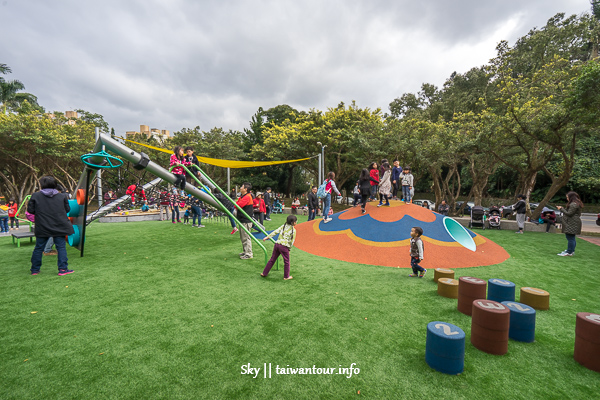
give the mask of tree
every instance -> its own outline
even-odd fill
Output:
[[[30,102],[28,103],[39,111],[43,112],[43,108],[37,104],[37,96],[27,93],[18,93],[26,88],[23,83],[17,80],[7,81],[0,75],[0,104],[5,115],[9,108],[10,109],[16,109],[25,101]],[[0,64],[0,74],[8,74],[12,72],[10,68],[5,64]]]
[[[0,192],[4,195],[21,200],[36,189],[40,177],[47,174],[52,174],[68,190],[73,191],[77,185],[83,166],[80,159],[81,155],[88,153],[95,143],[94,136],[94,126],[87,122],[81,121],[73,125],[66,123],[67,119],[61,113],[55,113],[53,118],[47,114],[42,114],[25,100],[15,113],[0,114],[0,135],[2,139],[0,146]]]

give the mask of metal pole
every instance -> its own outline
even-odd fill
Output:
[[[230,172],[230,167],[227,167],[227,193],[229,194],[231,191]]]
[[[321,185],[323,178],[322,180],[322,176],[321,167],[322,167],[321,154],[318,154],[318,178],[317,185],[315,186],[320,186],[320,183]]]
[[[97,185],[98,207],[102,207],[103,196],[102,189],[101,168],[99,168],[96,173],[97,181]],[[99,127],[95,127],[95,138],[96,142],[98,141],[99,137]],[[103,145],[102,150],[104,150],[104,146]],[[82,248],[83,249],[83,245]],[[83,250],[82,251],[83,254]]]

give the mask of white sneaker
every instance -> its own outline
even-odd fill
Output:
[[[567,254],[567,250],[566,250],[562,251],[563,252],[556,254],[559,256],[563,256]]]

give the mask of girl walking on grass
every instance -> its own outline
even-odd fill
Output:
[[[286,223],[271,233],[262,240],[265,241],[279,233],[279,238],[275,244],[272,255],[261,274],[262,277],[266,277],[280,254],[282,255],[284,262],[284,280],[289,280],[294,278],[290,274],[289,252],[295,240],[296,234],[295,226],[298,218],[294,215],[288,215]]]

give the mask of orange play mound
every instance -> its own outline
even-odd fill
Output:
[[[476,250],[472,251],[455,241],[443,225],[444,216],[415,205],[407,205],[402,202],[393,202],[390,207],[378,207],[367,203],[367,213],[363,215],[358,207],[349,209],[332,216],[333,220],[326,224],[320,219],[297,225],[296,247],[309,253],[327,258],[356,263],[394,267],[410,267],[409,243],[411,227],[418,226],[423,227],[424,259],[421,265],[425,268],[460,268],[493,265],[504,261],[510,256],[503,248],[486,238],[471,231],[468,232],[476,245]]]

